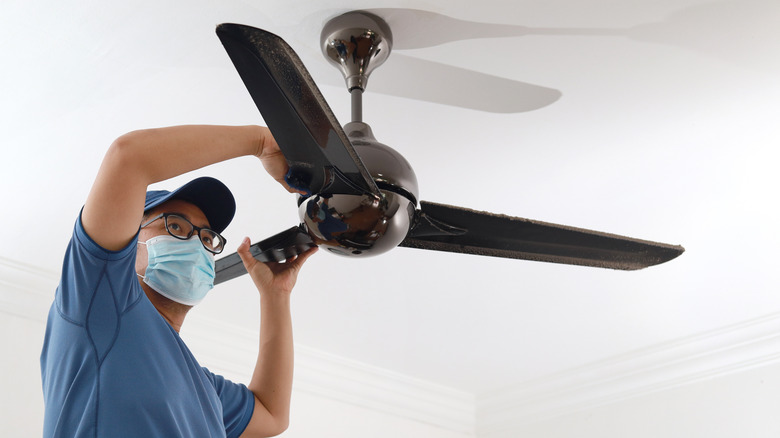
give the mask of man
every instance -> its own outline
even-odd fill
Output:
[[[263,127],[183,126],[130,132],[116,140],[108,150],[78,220],[64,260],[62,278],[49,314],[41,361],[45,408],[44,437],[251,437],[276,435],[287,429],[292,381],[293,351],[289,296],[301,267],[313,250],[285,263],[260,263],[251,256],[247,237],[237,249],[261,297],[260,350],[249,387],[228,381],[200,366],[177,334],[187,313],[213,285],[214,255],[225,247],[220,234],[232,219],[236,205],[227,187],[213,178],[199,178],[174,191],[147,191],[148,185],[230,158],[251,155],[259,157],[268,173],[292,192],[283,180],[288,167],[269,130]]]

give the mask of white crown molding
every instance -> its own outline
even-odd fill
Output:
[[[4,257],[0,257],[0,311],[20,317],[45,323],[48,310],[52,302],[60,277],[55,273],[9,259]]]
[[[314,395],[413,420],[462,433],[474,434],[476,425],[474,396],[469,393],[438,385],[302,345],[296,344],[294,390],[306,392]],[[221,321],[192,315],[188,320],[188,326],[183,332],[183,336],[202,364],[214,371],[242,381],[248,381],[256,357],[258,346],[257,331],[249,330]]]
[[[489,393],[481,394],[477,397],[477,428],[480,437],[506,433],[525,425],[558,417],[563,415],[689,384],[780,362],[780,313],[776,313],[606,359]]]

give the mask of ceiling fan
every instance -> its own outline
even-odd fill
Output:
[[[308,193],[297,198],[301,224],[250,246],[251,253],[260,261],[283,261],[317,244],[336,254],[356,257],[377,255],[397,246],[616,269],[635,270],[669,261],[683,253],[683,247],[441,204],[419,201],[417,179],[410,165],[398,152],[376,140],[368,124],[362,122],[362,96],[370,73],[387,59],[392,47],[392,34],[388,25],[378,16],[362,11],[354,11],[336,17],[324,25],[321,37],[323,54],[343,72],[352,102],[352,121],[342,128],[299,58],[281,38],[267,31],[239,24],[220,24],[216,32],[290,166],[286,179],[290,185]],[[215,285],[247,273],[237,253],[216,260]]]

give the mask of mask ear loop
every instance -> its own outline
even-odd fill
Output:
[[[136,241],[137,245],[139,244],[143,244],[143,245],[147,246],[147,243],[144,241]],[[145,280],[145,275],[138,274],[136,271],[136,275],[142,279]],[[147,263],[147,267],[148,269],[148,265]]]

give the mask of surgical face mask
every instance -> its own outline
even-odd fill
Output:
[[[186,240],[181,240],[169,235],[161,235],[139,243],[147,246],[148,258],[148,265],[144,276],[139,275],[147,285],[163,296],[181,304],[193,306],[201,302],[209,290],[213,288],[215,269],[214,256],[204,248],[199,239],[193,238]]]

